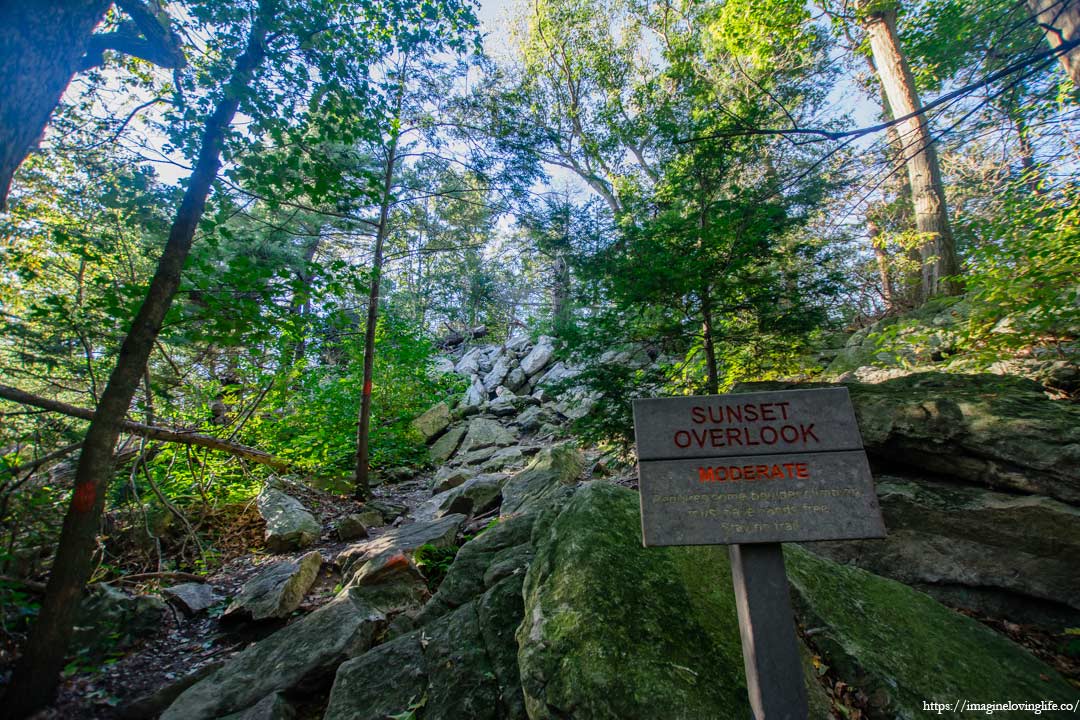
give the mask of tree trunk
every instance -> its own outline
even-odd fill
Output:
[[[279,471],[286,471],[290,467],[286,461],[258,449],[216,437],[199,433],[174,430],[123,419],[120,423],[121,431],[149,439],[159,441],[197,446],[224,452],[246,460],[267,466]],[[34,395],[10,386],[0,385],[0,398],[93,422],[97,414],[93,410]]]
[[[266,55],[265,42],[269,22],[276,11],[276,0],[260,0],[258,13],[243,53],[238,57],[228,83],[204,129],[200,152],[156,271],[143,302],[122,345],[116,363],[87,432],[76,471],[74,492],[66,515],[41,610],[15,671],[5,699],[8,714],[21,718],[52,701],[57,688],[83,587],[90,576],[93,550],[113,468],[113,449],[157,336],[173,298],[214,178],[219,168],[222,145],[242,95]]]
[[[63,0],[49,3],[5,2],[0,7],[0,209],[4,209],[14,172],[38,142],[53,111],[72,78],[78,70],[93,30],[103,18],[112,0]]]
[[[1074,42],[1080,39],[1080,0],[1027,0],[1027,5],[1036,21],[1044,31],[1049,45],[1055,49],[1066,42]],[[1080,46],[1059,56],[1059,60],[1076,88],[1080,88]]]
[[[895,308],[894,301],[893,283],[890,272],[888,257],[883,242],[878,239],[880,235],[880,229],[875,222],[867,222],[867,233],[874,253],[882,290],[882,297],[887,311],[891,311]]]
[[[920,249],[922,268],[919,296],[920,302],[941,294],[957,294],[962,291],[959,282],[944,278],[959,276],[959,270],[954,241],[949,222],[939,164],[926,117],[920,113],[899,124],[899,131],[904,147],[904,158],[910,182],[917,230],[925,239]],[[869,11],[862,20],[868,34],[877,72],[893,112],[899,117],[919,112],[921,105],[910,69],[900,46],[896,30],[896,14],[893,8]]]
[[[354,496],[362,500],[367,499],[370,495],[369,464],[369,442],[376,327],[378,315],[379,291],[383,258],[383,246],[388,233],[394,170],[397,158],[398,137],[395,132],[388,145],[378,229],[374,249],[372,276],[365,333],[362,394],[357,433],[357,445],[354,475]],[[400,95],[397,103],[400,109],[401,99]]]
[[[703,340],[703,348],[706,359],[707,380],[706,389],[708,394],[719,394],[718,371],[713,333],[713,319],[710,289],[706,286],[702,289],[701,298],[701,310],[703,322],[702,326]]]

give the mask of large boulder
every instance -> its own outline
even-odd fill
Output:
[[[495,360],[491,370],[484,376],[482,382],[486,391],[491,392],[501,385],[509,373],[511,368],[509,358],[505,355],[499,355]]]
[[[878,496],[889,533],[886,539],[815,543],[806,546],[814,552],[916,586],[943,601],[1024,622],[1069,623],[1080,622],[1080,576],[1076,571],[1076,558],[1080,556],[1080,509],[1046,497],[999,493],[974,486],[959,486],[932,479],[883,475],[876,477]]]
[[[319,552],[312,551],[296,560],[274,562],[243,585],[240,592],[227,609],[224,616],[230,618],[249,618],[256,621],[274,618],[285,618],[299,607],[304,597],[317,578],[323,560]]]
[[[633,717],[742,718],[748,716],[739,634],[726,549],[721,547],[642,548],[637,493],[596,481],[584,484],[561,504],[551,504],[536,521],[532,536],[534,556],[526,571],[524,620],[517,632],[519,667],[529,718],[576,717]],[[983,700],[1033,698],[1070,702],[1071,688],[1052,668],[987,627],[898,582],[824,559],[794,545],[785,551],[798,623],[808,629],[814,652],[839,680],[859,690],[872,704],[871,718],[921,718],[924,701],[952,702],[958,697]],[[805,670],[811,698],[821,693],[815,673]]]
[[[481,361],[484,355],[484,348],[478,346],[471,349],[465,353],[455,366],[455,370],[458,374],[465,375],[476,374],[479,370]]]
[[[183,692],[161,716],[161,720],[207,720],[247,709],[274,693],[289,690],[309,690],[321,687],[343,661],[361,654],[371,647],[378,632],[385,626],[388,612],[396,611],[415,603],[419,598],[398,597],[390,600],[390,594],[374,594],[369,587],[353,587],[345,590],[329,603],[230,658],[223,667]]]
[[[412,711],[421,711],[424,720],[501,720],[506,719],[525,720],[516,670],[512,660],[516,648],[512,633],[499,634],[498,630],[517,623],[520,611],[513,607],[514,599],[520,606],[520,581],[519,577],[515,588],[513,579],[490,593],[499,596],[482,605],[487,612],[481,612],[474,602],[421,629],[394,639],[341,666],[335,678],[324,720],[380,720]],[[510,665],[498,662],[510,657]]]
[[[535,556],[527,572],[524,590],[525,618],[517,632],[520,671],[529,717],[533,720],[563,718],[745,718],[751,716],[743,676],[738,627],[725,547],[646,549],[641,546],[637,496],[631,490],[594,482],[579,489],[560,512],[550,511],[534,531]]]
[[[439,518],[452,514],[459,513],[471,517],[492,509],[498,505],[501,499],[501,487],[506,475],[486,474],[470,478],[459,485],[436,495],[415,510],[414,515],[417,519],[424,520]]]
[[[265,537],[267,548],[276,553],[299,549],[310,546],[318,539],[322,529],[320,523],[303,505],[300,501],[286,494],[279,483],[270,482],[262,491],[257,498],[258,511],[266,522]]]
[[[848,387],[868,454],[883,467],[914,468],[993,489],[1049,496],[1068,503],[1080,504],[1080,404],[1051,400],[1040,385],[1030,380],[986,374],[966,375],[922,372],[873,384],[850,383]],[[749,383],[737,386],[736,391],[753,391],[826,386],[820,384]]]
[[[412,426],[421,434],[425,442],[430,444],[445,431],[451,421],[451,415],[450,410],[446,403],[440,402],[426,411],[412,422]]]
[[[489,394],[482,381],[479,376],[473,375],[470,385],[463,398],[460,405],[459,410],[463,411],[467,409],[477,409],[481,406],[488,400]]]
[[[927,595],[902,584],[853,567],[839,565],[793,545],[785,546],[786,563],[797,615],[804,626],[815,629],[810,641],[842,680],[859,688],[871,703],[871,718],[924,718],[924,701],[954,703],[958,697],[974,701],[1033,700],[1074,701],[1076,692],[1058,673],[1023,649],[978,622],[942,606]]]

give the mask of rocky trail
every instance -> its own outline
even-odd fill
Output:
[[[438,469],[415,477],[393,472],[364,504],[282,477],[269,482],[256,502],[265,523],[264,551],[235,559],[203,582],[174,585],[157,596],[134,597],[103,588],[100,610],[144,638],[135,651],[96,674],[76,674],[65,686],[61,701],[43,717],[267,720],[289,718],[742,718],[748,713],[727,556],[724,547],[642,549],[633,468],[615,474],[597,451],[582,451],[560,438],[566,421],[589,411],[589,397],[581,391],[549,396],[547,382],[574,377],[574,369],[555,361],[552,341],[520,338],[508,344],[468,348],[442,365],[468,379],[468,391],[454,406],[438,404],[417,420]],[[790,545],[785,550],[811,691],[812,716],[911,717],[925,699],[981,694],[983,699],[1069,698],[1080,680],[1076,659],[1063,650],[1061,628],[1080,626],[1080,587],[1074,563],[1080,551],[1080,419],[1075,405],[1053,401],[1033,382],[1011,378],[923,373],[849,386],[890,534],[888,540]]]

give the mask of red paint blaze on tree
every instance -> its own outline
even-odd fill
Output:
[[[369,380],[364,383],[362,391],[364,395],[370,396],[372,391],[372,382]]]
[[[703,483],[712,482],[733,482],[743,480],[748,481],[778,479],[809,479],[810,474],[806,463],[784,463],[768,465],[766,464],[737,466],[699,467],[699,482]]]
[[[93,508],[95,499],[95,488],[93,483],[89,482],[80,483],[76,488],[72,500],[72,508],[76,511],[82,513],[88,512]]]

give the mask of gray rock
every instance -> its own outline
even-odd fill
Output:
[[[335,533],[339,540],[346,541],[361,539],[368,537],[367,526],[359,514],[349,514],[337,520],[334,526]],[[372,517],[377,516],[382,524],[382,518],[378,513],[369,511],[368,515]]]
[[[519,427],[522,432],[534,432],[540,428],[542,424],[555,422],[557,417],[548,409],[537,406],[533,406],[525,409],[518,415],[514,422]]]
[[[371,500],[366,503],[364,507],[367,512],[374,512],[379,514],[383,520],[383,524],[392,523],[407,512],[408,506],[402,503],[388,500]],[[373,522],[367,524],[368,527],[373,527],[377,524]]]
[[[489,405],[488,411],[497,417],[507,417],[517,414],[518,410],[512,400],[512,396],[508,396],[504,395],[499,397]]]
[[[520,447],[514,446],[500,449],[481,465],[484,472],[497,472],[505,469],[511,466],[516,466],[523,462],[524,456]]]
[[[486,402],[488,398],[488,392],[480,378],[474,375],[470,386],[467,390],[461,404],[462,407],[478,408]]]
[[[534,513],[517,515],[500,521],[462,546],[448,572],[435,594],[423,608],[417,619],[418,624],[423,625],[477,598],[486,590],[505,577],[516,573],[522,575],[531,555],[530,539],[536,517]],[[502,568],[493,571],[497,565]],[[512,555],[516,560],[508,560]]]
[[[555,350],[554,339],[546,336],[541,336],[538,340],[536,344],[533,348],[522,360],[520,366],[525,375],[530,376],[535,375],[545,368],[553,358]]]
[[[206,583],[190,582],[169,587],[162,590],[162,594],[165,599],[177,607],[187,616],[193,616],[207,609],[224,599],[217,594],[212,586]]]
[[[453,455],[460,445],[468,429],[466,425],[459,425],[451,428],[434,443],[430,449],[430,454],[433,460],[437,462],[444,462],[449,459]]]
[[[871,717],[916,718],[924,714],[923,701],[932,697],[1036,697],[1054,699],[1076,693],[1057,672],[1014,643],[976,621],[940,605],[930,597],[901,584],[854,567],[838,565],[794,545],[785,545],[784,557],[796,613],[802,625],[816,630],[811,640],[840,679],[857,687],[869,700]]]
[[[504,485],[502,491],[503,499],[501,511],[504,516],[513,513],[522,511],[548,500],[563,489],[576,484],[584,467],[584,458],[580,452],[568,445],[559,445],[541,450],[527,467],[510,478]]]
[[[482,475],[471,479],[459,486],[448,491],[440,504],[436,517],[457,513],[469,516],[480,514],[497,506],[501,498],[501,481],[505,476],[489,475]]]
[[[524,371],[519,367],[513,367],[504,380],[504,385],[514,392],[519,391],[526,386],[528,379]]]
[[[841,562],[852,563],[876,573],[927,589],[933,595],[943,588],[942,600],[953,598],[956,588],[965,588],[966,606],[989,611],[1008,608],[1014,621],[1043,622],[1044,601],[1072,609],[1074,618],[1080,619],[1080,577],[1076,572],[1076,558],[1080,556],[1080,510],[1049,498],[999,493],[972,486],[959,486],[922,478],[879,475],[876,479],[880,503],[889,533],[884,540],[811,543],[806,548]],[[1015,602],[1026,597],[1026,604]]]
[[[504,346],[507,351],[517,355],[525,354],[531,347],[533,343],[528,334],[522,334],[506,341]]]
[[[429,444],[444,432],[451,422],[451,415],[450,410],[446,403],[440,402],[429,409],[413,421],[412,425],[422,436],[425,442]]]
[[[287,690],[308,691],[320,686],[342,662],[367,650],[386,621],[386,613],[402,609],[400,597],[393,606],[373,588],[354,587],[345,590],[329,603],[233,656],[220,669],[183,692],[161,716],[161,720],[208,720],[247,709],[269,695]]]
[[[365,509],[364,511],[349,516],[354,517],[366,528],[381,527],[387,523],[382,513],[376,509]]]
[[[224,665],[224,661],[218,660],[204,665],[169,683],[149,694],[127,703],[118,708],[118,715],[123,720],[154,720],[186,690],[193,685],[216,671]]]
[[[968,375],[922,372],[876,384],[849,384],[848,388],[868,455],[884,467],[893,465],[917,469],[998,490],[1044,495],[1075,505],[1080,504],[1080,404],[1050,400],[1041,386],[1029,380],[986,374]],[[808,386],[804,384],[750,383],[737,386],[736,392]]]
[[[540,376],[536,383],[538,387],[574,378],[580,374],[580,371],[569,367],[563,362],[559,361],[553,366],[547,372]],[[541,401],[546,401],[542,397]]]
[[[485,350],[481,347],[474,347],[464,354],[455,367],[455,371],[459,374],[468,376],[469,375],[476,374],[479,370],[480,362]]]
[[[444,466],[436,474],[433,481],[433,495],[444,492],[460,485],[476,475],[476,471],[463,468],[453,468]]]
[[[439,547],[446,547],[454,544],[458,532],[466,519],[464,515],[450,515],[434,521],[414,523],[390,530],[377,538],[353,545],[338,555],[336,562],[341,567],[343,582],[347,582],[365,563],[380,555],[404,554],[409,556],[422,545],[429,544]]]
[[[455,461],[467,466],[472,465],[477,465],[484,462],[493,456],[499,449],[494,446],[483,447],[460,455]]]
[[[323,720],[384,720],[421,708],[427,684],[426,666],[419,631],[387,642],[350,661],[343,663],[337,671]]]
[[[306,554],[297,560],[275,562],[244,584],[240,592],[225,612],[225,616],[230,618],[245,617],[257,621],[272,618],[285,618],[299,607],[305,595],[315,581],[322,563],[320,552],[314,551]]]
[[[508,358],[504,355],[500,355],[496,359],[492,368],[484,377],[482,382],[485,389],[490,392],[503,383],[510,370],[510,366]]]
[[[512,433],[493,419],[480,417],[469,421],[467,432],[458,451],[460,453],[468,453],[478,449],[494,446],[506,447],[515,444],[516,439]]]
[[[321,523],[297,500],[276,487],[268,484],[257,497],[257,505],[260,514],[266,522],[265,538],[267,547],[271,552],[285,552],[310,546],[317,540],[321,532]]]
[[[514,690],[512,686],[501,687],[487,647],[476,608],[471,605],[430,626],[395,639],[341,666],[335,678],[324,720],[383,720],[387,717],[421,707],[425,720],[495,720],[508,717],[525,718],[505,713],[504,696],[510,697]]]

